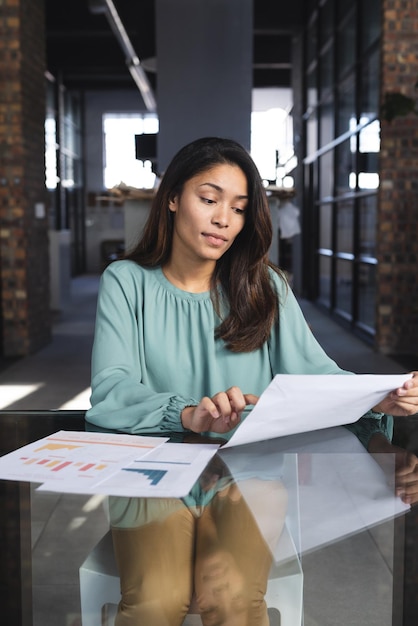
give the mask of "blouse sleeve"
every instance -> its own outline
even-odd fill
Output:
[[[87,421],[99,427],[133,433],[184,432],[180,416],[182,411],[187,405],[198,405],[197,399],[184,397],[168,392],[159,393],[144,385],[139,356],[139,346],[141,331],[142,307],[137,301],[139,296],[131,275],[113,268],[112,264],[103,273],[100,284],[97,308],[94,340],[92,353],[91,406],[86,415]]]
[[[383,434],[390,443],[393,437],[393,416],[382,413],[377,413],[371,410],[356,422],[345,426],[347,429],[354,433],[367,450],[371,437],[375,434]]]
[[[353,374],[353,372],[341,369],[325,352],[314,336],[292,291],[279,276],[274,279],[279,296],[280,308],[279,323],[271,335],[270,348],[273,374],[279,373],[298,374]],[[357,421],[345,427],[354,433],[367,450],[371,436],[377,433],[382,434],[391,442],[393,434],[393,417],[382,413],[376,413],[370,410]]]

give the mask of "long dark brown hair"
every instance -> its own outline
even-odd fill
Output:
[[[238,166],[246,176],[248,189],[248,202],[245,213],[245,224],[228,251],[217,261],[211,284],[211,293],[215,308],[222,320],[216,331],[216,336],[224,341],[228,349],[234,352],[248,352],[261,347],[268,338],[273,324],[278,317],[278,296],[269,275],[269,266],[280,274],[278,269],[269,262],[268,252],[272,239],[272,224],[266,194],[256,165],[246,150],[238,143],[232,140],[214,137],[199,138],[182,148],[174,157],[167,168],[153,201],[149,216],[138,245],[124,257],[146,267],[162,266],[169,261],[172,246],[174,214],[169,210],[169,201],[176,195],[180,196],[185,183],[195,176],[219,164],[230,164]],[[225,316],[219,311],[226,311]]]

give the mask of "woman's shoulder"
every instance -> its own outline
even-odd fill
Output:
[[[283,295],[287,293],[290,287],[285,273],[278,268],[270,266],[268,268],[270,279],[274,285],[279,295]]]
[[[132,276],[137,277],[141,276],[146,277],[151,276],[159,268],[147,268],[140,265],[134,261],[127,259],[121,259],[123,260],[118,260],[111,263],[107,266],[103,273],[103,276],[109,275],[125,277]]]
[[[152,268],[146,268],[133,261],[126,259],[114,261],[105,269],[102,275],[102,281],[106,283],[112,282],[123,283],[125,286],[130,284],[138,288],[139,285],[144,286],[155,281],[157,273],[160,271],[160,267]]]
[[[172,284],[165,276],[161,266],[149,267],[144,267],[128,259],[115,261],[104,270],[102,279],[106,285],[116,283],[125,291],[136,293],[148,294],[152,293],[155,298],[158,293],[158,298],[166,298],[185,301],[189,303],[211,303],[210,292],[194,293],[184,291]]]

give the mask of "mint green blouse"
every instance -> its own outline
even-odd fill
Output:
[[[223,341],[215,338],[215,329],[220,321],[215,312],[209,293],[191,293],[180,290],[168,281],[160,268],[143,268],[128,259],[111,263],[102,274],[99,292],[94,342],[92,356],[91,406],[86,415],[87,421],[103,428],[142,434],[185,431],[179,417],[184,407],[197,404],[203,396],[210,396],[236,385],[245,393],[261,395],[275,374],[348,374],[327,356],[314,337],[291,290],[282,277],[271,271],[271,277],[277,289],[280,306],[279,322],[272,329],[269,339],[261,348],[249,353],[233,353],[226,349]],[[371,434],[381,432],[391,439],[392,418],[370,412],[350,427],[366,447]]]

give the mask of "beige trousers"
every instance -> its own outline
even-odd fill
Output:
[[[115,626],[180,626],[193,602],[201,616],[204,626],[268,626],[267,608],[264,599],[272,558],[270,549],[237,485],[233,484],[218,492],[209,505],[199,514],[180,504],[178,500],[160,500],[164,514],[160,520],[155,520],[155,507],[153,520],[136,528],[112,528],[114,547],[120,576],[122,597],[118,610]],[[286,506],[283,487],[277,488],[277,483],[269,483],[269,497],[278,498],[276,514],[284,518]],[[276,517],[279,534],[282,526],[280,520]],[[173,513],[166,515],[171,501]],[[275,510],[275,502],[269,503]]]

